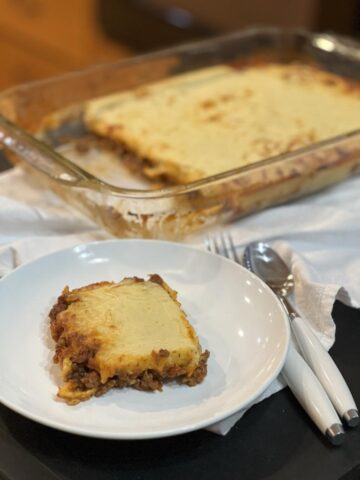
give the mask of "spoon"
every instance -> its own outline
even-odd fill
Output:
[[[289,268],[277,253],[266,244],[261,242],[256,242],[247,246],[244,253],[244,263],[246,267],[262,279],[277,295],[287,311],[291,322],[291,327],[304,358],[317,377],[340,416],[351,427],[356,427],[360,422],[359,413],[351,393],[337,366],[311,329],[306,321],[297,314],[287,299],[294,289],[294,278]]]
[[[323,434],[329,439],[332,444],[337,445],[342,444],[345,438],[345,432],[338,416],[332,404],[323,387],[310,367],[305,361],[298,351],[295,345],[293,336],[291,335],[287,355],[281,373],[282,376],[292,392],[307,413]],[[251,244],[245,248],[243,260],[244,266],[261,278],[266,281],[270,278],[269,274],[272,270],[270,259],[267,250],[264,261],[261,252],[265,250],[266,245]],[[276,285],[275,291],[285,310],[290,321],[293,318],[285,302],[286,297],[280,295],[288,290],[283,285],[292,283],[292,278],[287,275],[283,278],[283,283],[279,282],[280,277],[277,270],[274,275],[271,275],[272,285]]]

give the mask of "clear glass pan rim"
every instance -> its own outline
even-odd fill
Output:
[[[217,184],[235,179],[243,174],[290,160],[302,155],[314,154],[325,148],[336,147],[340,143],[360,136],[360,129],[321,141],[296,150],[271,157],[265,158],[252,164],[233,169],[186,184],[167,186],[156,189],[130,189],[117,186],[100,180],[58,153],[56,153],[57,160],[51,159],[64,167],[69,167],[81,177],[81,181],[71,183],[58,177],[45,173],[52,180],[69,188],[83,188],[98,191],[119,197],[133,199],[155,199],[179,196],[193,192]],[[35,86],[48,86],[66,79],[82,76],[92,72],[135,65],[148,60],[153,60],[172,55],[215,48],[220,42],[238,40],[260,34],[264,35],[295,36],[301,37],[306,41],[313,43],[323,37],[337,45],[343,45],[341,38],[327,33],[312,33],[300,28],[260,27],[255,26],[246,29],[203,40],[184,43],[176,46],[135,56],[115,62],[100,64],[87,68],[42,80],[22,84],[3,91],[0,95],[0,100]],[[349,40],[354,45],[355,41]]]

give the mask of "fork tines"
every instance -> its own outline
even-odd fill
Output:
[[[235,245],[232,237],[230,233],[220,232],[222,233],[207,236],[205,242],[207,250],[213,253],[217,254],[222,255],[238,263],[242,263],[241,262],[237,254]]]

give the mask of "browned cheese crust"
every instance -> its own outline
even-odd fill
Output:
[[[178,306],[184,323],[188,337],[194,345],[195,357],[190,357],[185,361],[177,363],[172,360],[171,353],[165,348],[154,349],[149,356],[148,363],[153,368],[149,368],[127,371],[117,369],[115,376],[110,373],[105,375],[106,366],[102,368],[96,358],[108,340],[91,331],[87,334],[74,328],[75,314],[69,314],[71,304],[82,301],[82,294],[104,287],[135,284],[146,281],[138,277],[126,278],[118,284],[111,282],[101,282],[88,285],[84,287],[72,290],[66,286],[49,313],[51,336],[56,343],[55,354],[53,358],[54,363],[59,364],[62,372],[64,385],[59,388],[58,396],[66,401],[70,406],[92,397],[102,395],[110,389],[117,388],[132,387],[139,390],[148,391],[161,390],[166,381],[175,380],[182,384],[193,386],[202,382],[207,374],[207,360],[209,356],[209,351],[202,351],[195,332],[187,320],[177,299],[177,293],[169,287],[159,275],[153,273],[147,281],[161,286]],[[144,359],[140,359],[139,364],[144,365]],[[118,355],[120,359],[123,353],[119,351]]]
[[[91,101],[85,109],[85,122],[90,130],[100,136],[108,139],[118,146],[120,157],[130,170],[160,184],[185,184],[255,163],[261,160],[289,152],[358,129],[360,124],[360,84],[307,64],[285,64],[266,63],[239,69],[226,65],[220,65],[169,78],[158,83]],[[337,116],[331,115],[336,108]]]

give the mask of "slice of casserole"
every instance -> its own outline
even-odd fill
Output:
[[[89,129],[101,136],[109,139],[122,148],[121,156],[129,167],[153,180],[178,184],[190,182],[243,166],[360,128],[360,84],[305,64],[264,64],[239,69],[224,65],[207,68],[170,78],[142,87],[90,101],[85,107],[84,118]]]
[[[151,275],[148,281],[135,277],[127,278],[118,283],[106,282],[95,283],[72,291],[66,287],[49,314],[51,322],[51,334],[56,344],[55,363],[59,363],[64,383],[59,389],[58,396],[72,405],[95,396],[101,395],[112,388],[133,387],[140,390],[151,391],[162,389],[164,381],[175,379],[181,383],[192,386],[202,382],[207,372],[208,351],[202,352],[196,333],[188,321],[177,299],[177,294],[157,275]]]

